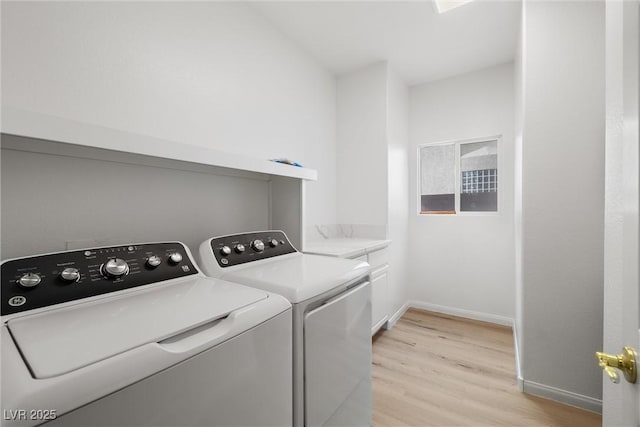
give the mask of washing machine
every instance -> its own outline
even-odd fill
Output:
[[[293,383],[294,426],[371,426],[372,413],[371,380],[371,290],[368,278],[369,266],[366,262],[299,253],[282,231],[261,231],[216,237],[206,240],[200,247],[200,264],[207,275],[232,281],[284,296],[293,304]]]
[[[2,326],[1,335],[2,425],[7,426],[202,426],[280,426],[292,424],[292,305],[283,297],[258,289],[206,277],[199,270],[186,246],[178,242],[163,242],[104,247],[55,253],[4,261],[1,266],[2,296],[1,306]]]

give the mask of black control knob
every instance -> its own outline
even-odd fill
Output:
[[[275,239],[271,239],[269,243],[270,247],[274,248],[278,246],[279,244],[279,242]]]
[[[129,266],[125,260],[117,258],[115,258],[107,261],[102,267],[102,272],[104,276],[115,278],[120,277],[126,275],[129,271]]]
[[[160,257],[156,255],[153,255],[149,257],[146,262],[147,267],[152,268],[152,269],[158,267],[161,263],[162,261]]]
[[[234,250],[235,248],[235,252],[239,254],[244,252],[245,250],[245,246],[242,244],[236,244]]]
[[[78,269],[72,267],[68,267],[63,270],[60,274],[60,278],[66,282],[75,282],[79,281],[80,277],[80,273]]]
[[[176,265],[182,262],[183,257],[182,256],[179,252],[173,252],[169,257],[169,262],[172,264]]]
[[[22,275],[18,281],[19,285],[25,288],[31,288],[37,286],[41,281],[41,277],[39,274],[35,273],[26,273]]]
[[[257,239],[253,241],[252,240],[251,246],[253,250],[257,252],[263,252],[265,247],[263,241],[258,239]]]
[[[232,252],[230,247],[225,245],[220,250],[220,254],[223,256],[227,256],[231,254],[231,252]]]

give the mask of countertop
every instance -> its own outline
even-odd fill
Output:
[[[390,244],[392,240],[386,240],[362,238],[328,238],[330,239],[316,240],[309,242],[305,245],[304,253],[315,254],[345,258],[355,258],[370,252],[384,248]]]

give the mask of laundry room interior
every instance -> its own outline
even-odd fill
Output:
[[[638,68],[639,0],[232,1],[1,1],[1,162],[2,426],[371,426],[640,426],[640,402],[635,351],[640,345],[638,274]]]

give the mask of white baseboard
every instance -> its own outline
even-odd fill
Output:
[[[583,409],[592,412],[602,414],[602,400],[586,396],[565,390],[542,384],[526,380],[523,380],[523,392],[552,400]]]
[[[486,313],[439,305],[435,304],[412,300],[413,301],[409,301],[408,306],[429,311],[477,320],[512,327],[514,323],[513,319],[508,317]]]
[[[403,305],[392,315],[386,323],[385,328],[386,329],[391,329],[395,324],[405,313],[408,310],[409,306],[409,302],[408,302]]]

